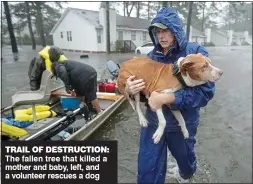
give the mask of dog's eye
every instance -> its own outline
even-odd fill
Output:
[[[208,64],[206,64],[202,66],[204,67],[202,68],[207,68],[208,66]]]

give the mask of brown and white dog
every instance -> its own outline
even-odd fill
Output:
[[[207,57],[200,54],[191,54],[187,56],[179,58],[175,64],[165,64],[154,61],[146,57],[137,57],[129,60],[123,63],[120,69],[117,81],[117,85],[119,92],[125,96],[130,103],[134,110],[136,110],[139,117],[140,125],[146,128],[148,123],[143,114],[140,107],[140,93],[134,94],[135,102],[130,98],[125,88],[127,79],[131,76],[136,76],[136,79],[143,79],[145,83],[145,88],[140,92],[148,98],[153,91],[156,91],[162,93],[171,93],[183,88],[182,83],[188,87],[192,87],[200,85],[205,83],[208,81],[214,82],[218,80],[223,73],[221,70],[211,65],[211,60]],[[158,117],[159,122],[158,127],[156,131],[153,136],[154,143],[158,143],[163,134],[166,125],[166,121],[162,113],[162,109],[158,109],[156,112]],[[180,111],[172,111],[173,114],[178,121],[185,139],[189,137],[189,135],[183,117]]]

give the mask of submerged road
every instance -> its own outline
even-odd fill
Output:
[[[200,123],[197,135],[196,151],[198,162],[198,169],[192,181],[193,183],[208,182],[230,183],[234,182],[245,183],[252,183],[252,47],[244,47],[219,47],[207,48],[211,59],[214,65],[222,69],[224,73],[220,81],[216,82],[216,94],[206,107],[201,109],[201,114]],[[137,115],[133,111],[128,103],[124,103],[114,114],[90,139],[101,140],[118,140],[118,180],[122,183],[135,183],[137,172],[137,160],[139,141],[139,132],[140,128]],[[1,77],[2,85],[1,93],[2,107],[6,106],[11,104],[11,96],[17,91],[29,89],[27,73],[29,62],[37,52],[31,51],[31,47],[20,47],[20,51],[19,58],[15,61],[11,52],[11,47],[4,47],[2,53],[2,73]],[[80,59],[80,53],[65,52],[66,56],[71,59],[87,63],[93,66],[97,69],[99,78],[104,77],[103,72],[105,68],[105,63],[107,59],[111,59],[119,63],[121,63],[129,58],[133,57],[133,54],[113,54],[109,55],[103,54],[90,54],[88,59]],[[174,182],[174,180],[167,178],[166,182]]]

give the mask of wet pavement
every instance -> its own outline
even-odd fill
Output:
[[[191,182],[196,183],[205,182],[248,183],[252,183],[252,47],[221,47],[207,48],[211,59],[214,65],[222,69],[224,73],[220,81],[216,82],[216,94],[206,107],[201,109],[201,114],[200,123],[197,135],[196,151],[198,162],[198,169],[194,177]],[[103,140],[118,140],[118,180],[122,183],[136,183],[137,164],[137,160],[139,141],[139,131],[140,129],[137,116],[130,107],[128,103],[124,103],[114,114],[90,139]],[[20,47],[19,59],[15,61],[11,52],[11,47],[4,47],[2,53],[2,87],[1,91],[2,97],[2,107],[10,105],[11,101],[10,97],[17,91],[29,89],[27,73],[29,62],[36,53],[35,51],[31,51],[31,47]],[[80,53],[64,52],[69,59],[78,60],[94,66],[98,72],[98,78],[104,77],[103,73],[107,59],[111,59],[120,63],[134,56],[134,54],[113,54],[109,55],[103,54],[88,54],[90,58],[84,59],[80,59]],[[166,182],[174,182],[174,180],[167,178]]]

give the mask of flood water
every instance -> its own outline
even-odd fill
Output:
[[[245,183],[252,183],[252,48],[245,46],[243,47],[221,47],[207,48],[213,64],[224,71],[222,78],[216,84],[216,92],[214,97],[205,108],[201,108],[201,116],[197,136],[196,151],[198,163],[198,169],[191,183],[209,182],[230,183],[234,182]],[[122,183],[136,183],[137,173],[137,161],[139,141],[139,134],[140,128],[137,116],[128,103],[124,103],[90,139],[101,140],[118,140],[118,180]],[[2,81],[2,107],[6,106],[11,104],[11,96],[17,91],[29,89],[27,73],[29,62],[36,53],[35,51],[31,51],[31,47],[24,47],[20,46],[20,54],[14,58],[9,47],[4,47],[2,53]],[[67,58],[80,61],[94,66],[98,72],[98,77],[105,77],[103,74],[107,59],[111,59],[118,63],[120,63],[134,56],[134,54],[113,54],[109,55],[103,54],[89,54],[89,58],[84,59],[80,59],[80,53],[64,52]],[[166,182],[174,182],[174,180],[167,178]]]

